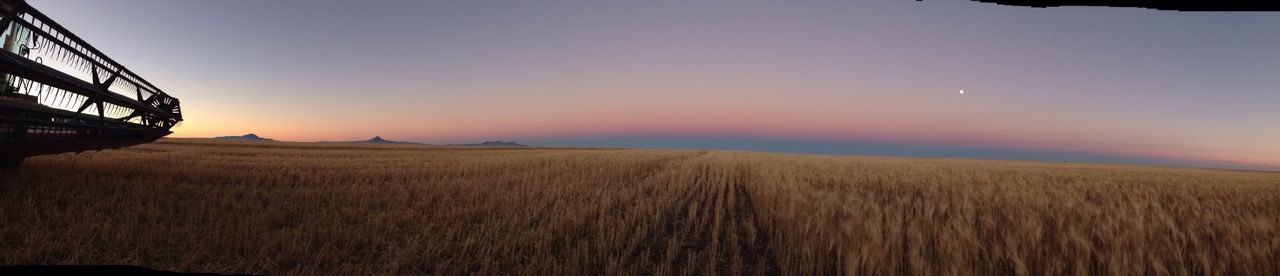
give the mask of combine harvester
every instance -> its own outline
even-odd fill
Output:
[[[172,133],[170,129],[183,120],[178,99],[172,97],[112,59],[22,0],[0,0],[0,27],[4,28],[0,38],[3,49],[0,53],[0,167],[17,167],[28,156],[118,148],[150,142]]]

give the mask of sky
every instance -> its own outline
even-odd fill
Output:
[[[504,139],[539,145],[725,149],[813,153],[1139,163],[1185,166],[1280,170],[1280,50],[1280,13],[1190,13],[1127,8],[1066,7],[1046,9],[1004,6],[963,1],[319,1],[31,0],[27,1],[99,49],[181,101],[185,118],[172,137],[208,137],[252,133],[280,140],[301,141],[363,140],[378,135],[387,139],[442,144]]]

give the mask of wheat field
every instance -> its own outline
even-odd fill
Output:
[[[221,141],[205,139],[168,139],[124,149],[29,158],[20,170],[0,171],[0,264],[115,264],[144,266],[163,270],[285,275],[422,274],[560,274],[1017,275],[1280,275],[1280,173],[1041,162],[827,156],[711,151],[621,149],[478,148],[407,145],[375,145]]]

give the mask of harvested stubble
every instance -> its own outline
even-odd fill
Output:
[[[176,271],[284,274],[508,274],[860,274],[1165,274],[1280,275],[1280,173],[1006,161],[854,157],[664,150],[496,148],[218,141],[202,139],[166,139],[158,142],[119,150],[30,158],[21,170],[0,172],[0,249],[0,264],[129,264]]]

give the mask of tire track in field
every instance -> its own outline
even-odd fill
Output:
[[[749,167],[743,166],[738,168],[738,176],[734,185],[734,190],[739,202],[736,207],[743,215],[739,217],[742,221],[750,229],[742,229],[750,233],[746,236],[750,239],[744,241],[745,243],[740,245],[753,259],[748,261],[748,263],[754,263],[756,269],[755,274],[776,274],[780,273],[769,239],[768,233],[764,231],[763,225],[759,222],[757,212],[753,204],[750,193],[747,191],[746,184],[750,171]]]
[[[659,252],[659,254],[650,254],[648,262],[657,264],[657,269],[649,272],[660,274],[775,274],[780,271],[771,250],[767,235],[759,222],[745,185],[750,167],[734,164],[730,160],[701,158],[691,166],[683,169],[697,170],[690,179],[692,187],[691,192],[686,195],[664,214],[660,226],[645,239],[645,247],[637,252]]]

